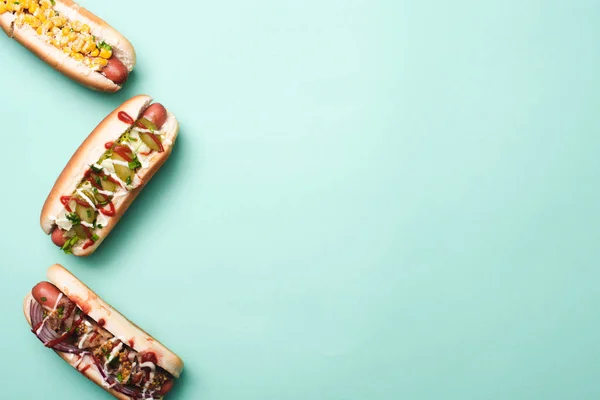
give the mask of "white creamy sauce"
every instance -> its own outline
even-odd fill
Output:
[[[107,369],[108,364],[113,360],[113,359],[121,350],[123,347],[123,343],[121,342],[113,349],[104,365],[105,372]]]
[[[148,389],[151,383],[154,379],[156,368],[155,364],[151,362],[148,361],[140,364],[140,368],[148,367],[151,371],[150,370],[149,378],[144,386],[144,390]]]
[[[94,203],[85,193],[82,189],[76,189],[76,192],[80,197],[84,199],[84,200],[91,208],[96,209],[96,207]]]
[[[46,322],[50,317],[51,314],[49,313],[43,320],[39,327],[36,331],[36,335],[38,335],[40,334],[42,329]],[[62,292],[61,292],[58,297],[56,302],[52,310],[54,310],[53,311],[57,309],[59,303],[63,296]]]
[[[92,324],[90,323],[86,320],[84,320],[84,323],[88,329],[88,332],[84,334],[78,344],[78,348],[82,349],[85,342],[94,332],[94,330],[90,330],[90,328],[93,328]]]

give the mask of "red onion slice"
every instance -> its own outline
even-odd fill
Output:
[[[43,344],[55,350],[62,352],[74,354],[86,354],[90,352],[79,348],[71,344],[60,342],[62,336],[52,330],[44,323],[38,330],[33,332]],[[33,327],[38,327],[43,321],[43,310],[40,304],[33,300],[32,299],[30,306],[30,313],[31,323]]]
[[[163,397],[161,395],[148,393],[144,394],[141,389],[123,385],[118,382],[112,375],[108,375],[104,370],[101,361],[96,358],[94,358],[96,366],[102,376],[104,381],[108,384],[110,388],[118,392],[135,399],[159,399]]]

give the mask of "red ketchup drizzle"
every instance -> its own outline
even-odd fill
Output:
[[[105,215],[110,217],[115,215],[115,207],[112,201],[107,204],[108,209],[105,208],[99,209],[100,212]]]
[[[84,249],[84,250],[92,246],[95,242],[93,240],[89,240],[83,245],[82,249]]]
[[[164,152],[164,148],[161,141],[160,140],[155,134],[151,133],[149,134],[151,138],[157,145],[159,149],[158,151],[159,153]]]
[[[61,196],[60,200],[61,202],[65,207],[67,211],[72,212],[72,210],[69,206],[68,204],[71,199],[71,196]]]
[[[76,202],[78,204],[84,207],[89,207],[89,204],[83,200],[77,198],[72,196],[61,196],[60,200],[67,210],[67,211],[72,212],[71,208],[68,206],[68,202],[72,200]]]
[[[87,365],[80,370],[81,373],[85,373],[86,370],[90,368],[91,364],[89,364]]]
[[[134,346],[134,340],[132,339],[131,338],[128,342],[129,346],[133,348]]]
[[[145,156],[146,156],[150,155],[153,151],[151,148],[149,151],[145,152],[141,152],[138,154]]]
[[[114,144],[113,140],[105,143],[105,148],[108,149],[112,148]]]
[[[146,353],[145,352],[142,356],[142,362],[147,362],[149,361],[153,363],[153,364],[157,364],[157,358],[155,354],[156,353],[150,352]]]
[[[132,117],[127,114],[126,112],[122,111],[121,110],[118,114],[118,119],[123,122],[130,125],[134,124],[135,121],[134,121]]]
[[[134,159],[130,156],[131,152],[131,149],[126,146],[118,145],[114,147],[113,152],[122,157],[125,161],[130,162]]]

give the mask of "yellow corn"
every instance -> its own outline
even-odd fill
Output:
[[[52,18],[52,22],[55,27],[61,28],[66,24],[66,20],[64,17],[60,16],[57,16]]]
[[[82,61],[84,59],[84,55],[80,53],[74,52],[72,52],[71,55],[71,57],[78,61]]]
[[[101,48],[99,56],[102,58],[107,59],[107,60],[111,58],[112,54],[112,51],[105,48]]]
[[[7,11],[6,6],[5,4],[1,3],[0,4],[0,15],[6,12]]]
[[[93,41],[86,41],[84,46],[83,49],[83,53],[88,54],[92,52],[96,47]]]
[[[30,14],[26,14],[23,21],[34,28],[38,28],[40,25],[41,27],[41,21],[37,18]]]
[[[108,63],[109,62],[105,59],[101,58],[94,58],[92,62],[92,66],[103,67],[107,65]]]
[[[46,21],[46,16],[45,18],[44,10],[41,8],[39,8],[32,14],[39,19],[42,23]]]
[[[46,9],[44,12],[45,17],[48,19],[50,19],[56,16],[56,14],[54,10],[52,9]]]
[[[73,21],[71,24],[74,31],[76,32],[80,32],[82,28],[82,23],[79,21]]]
[[[76,52],[81,52],[81,51],[83,47],[84,43],[82,39],[78,38],[73,42],[72,47]]]
[[[107,49],[98,49],[95,40],[91,33],[91,27],[79,21],[69,21],[63,15],[59,15],[54,9],[53,0],[0,0],[0,14],[7,12],[16,12],[16,18],[15,23],[20,26],[27,24],[34,28],[39,35],[45,37],[49,44],[61,50],[72,58],[97,71],[101,70],[112,56],[112,51]]]
[[[48,20],[47,20],[41,25],[41,29],[45,32],[50,30],[53,26],[52,27],[52,22]]]

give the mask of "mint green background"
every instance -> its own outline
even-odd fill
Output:
[[[171,399],[590,399],[600,397],[599,305],[600,147],[600,2],[594,1],[274,1],[179,2],[177,7],[138,1],[85,1],[81,3],[112,23],[136,45],[139,63],[125,90],[115,96],[88,91],[58,74],[10,39],[0,37],[0,59],[3,99],[0,111],[4,148],[0,162],[4,180],[0,205],[3,211],[0,339],[2,399],[105,399],[109,397],[40,345],[27,328],[21,313],[21,299],[54,262],[63,263],[107,300],[183,357],[187,367]],[[60,253],[38,227],[39,210],[57,175],[85,136],[109,112],[130,96],[147,91],[177,114],[182,128],[173,155],[94,256],[82,260]]]

